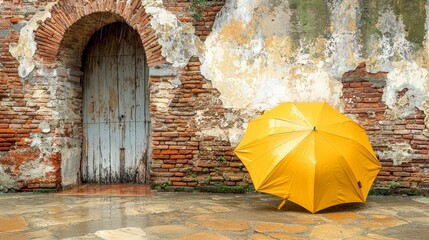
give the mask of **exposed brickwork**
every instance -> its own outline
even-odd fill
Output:
[[[17,69],[19,62],[9,53],[9,44],[18,42],[20,28],[33,17],[36,12],[44,11],[46,5],[53,1],[25,3],[21,1],[5,1],[0,22],[0,30],[3,31],[0,40],[1,58],[0,73],[1,88],[0,135],[0,165],[5,173],[9,175],[18,182],[17,187],[21,189],[39,187],[58,187],[61,183],[61,163],[64,159],[61,155],[62,149],[80,150],[82,137],[81,112],[82,91],[80,83],[82,74],[81,67],[81,57],[87,42],[95,31],[110,23],[124,21],[139,32],[144,46],[149,67],[157,67],[166,64],[154,30],[149,26],[150,16],[146,14],[140,0],[130,2],[109,0],[101,1],[90,1],[74,0],[72,1],[60,1],[50,10],[51,16],[40,24],[34,34],[37,47],[35,59],[38,64],[35,70],[25,79],[19,78]],[[199,63],[192,62],[183,71],[181,78],[182,84],[172,92],[175,98],[166,114],[157,111],[156,106],[151,106],[153,125],[153,172],[152,179],[159,181],[171,181],[175,185],[195,186],[198,181],[186,179],[187,174],[194,168],[193,160],[199,156],[199,143],[196,138],[197,128],[192,124],[195,113],[193,109],[197,95],[207,91],[201,89],[202,77],[197,66],[191,66]],[[165,1],[165,7],[177,15],[181,21],[192,22],[196,28],[196,33],[202,40],[208,35],[214,22],[215,15],[222,8],[224,1],[211,2],[199,23],[191,19],[187,7],[190,1]],[[49,172],[40,172],[40,176],[23,176],[22,166],[40,165]],[[165,79],[151,77],[149,81],[152,88]]]
[[[387,76],[386,72],[372,73],[366,72],[365,64],[361,64],[356,70],[347,73],[343,75],[343,95],[345,103],[345,112],[363,126],[366,131],[383,167],[376,180],[378,186],[387,187],[397,187],[395,181],[402,187],[411,188],[427,188],[429,185],[429,137],[423,136],[423,130],[425,129],[424,120],[425,114],[421,111],[416,109],[414,114],[402,119],[395,117],[388,111],[386,106],[382,101],[383,91]],[[391,147],[397,144],[401,146],[410,146],[410,149],[397,149]],[[388,150],[395,154],[387,156],[382,153]],[[396,165],[393,161],[404,158]],[[398,92],[399,99],[405,92]]]
[[[40,22],[34,34],[37,47],[35,57],[36,67],[28,77],[20,78],[18,74],[19,63],[9,52],[10,43],[18,43],[21,28],[38,12],[44,11],[47,4],[55,1],[27,1],[5,0],[1,6],[0,29],[0,178],[6,175],[16,181],[16,187],[22,189],[41,187],[53,188],[73,183],[73,173],[66,178],[62,173],[69,163],[79,164],[82,141],[82,94],[81,79],[83,75],[81,63],[82,54],[88,41],[94,32],[108,24],[119,21],[126,22],[140,34],[150,69],[171,69],[171,65],[162,55],[158,37],[150,24],[151,16],[147,14],[140,0],[124,1],[105,0],[95,1],[78,0],[60,1],[50,11],[52,17]],[[150,75],[149,81],[152,133],[151,182],[167,185],[177,188],[208,185],[243,186],[250,184],[250,178],[242,163],[233,153],[234,148],[225,132],[232,128],[243,129],[244,122],[237,110],[225,109],[219,99],[220,94],[200,72],[200,60],[194,56],[178,74]],[[416,109],[414,114],[404,118],[398,118],[387,108],[382,99],[387,73],[367,73],[364,63],[355,70],[343,75],[343,97],[346,113],[360,123],[366,130],[383,166],[377,180],[378,186],[388,186],[397,182],[405,188],[429,188],[429,138],[423,135],[425,113]],[[226,1],[209,1],[209,5],[205,7],[200,21],[193,20],[188,10],[189,0],[165,0],[163,6],[177,16],[180,21],[192,23],[199,38],[204,41],[212,29],[216,15],[222,8]],[[405,91],[398,93],[398,98],[407,93]],[[214,129],[220,132],[206,133]]]
[[[222,8],[225,4],[225,0],[221,1],[209,1],[207,6],[202,7],[201,12],[201,19],[194,19],[191,14],[189,10],[189,0],[169,0],[164,2],[164,6],[170,11],[177,15],[180,21],[185,22],[192,22],[195,28],[195,34],[200,37],[201,40],[205,40],[208,35],[209,35],[211,31],[217,14]]]
[[[47,1],[40,2],[4,1],[1,11],[0,22],[0,96],[1,101],[0,110],[0,166],[4,172],[17,181],[17,188],[26,188],[31,187],[34,183],[39,186],[56,187],[61,181],[61,175],[59,169],[58,155],[54,154],[45,156],[41,158],[40,150],[31,146],[30,135],[34,134],[38,134],[42,131],[39,127],[40,122],[44,119],[44,116],[38,112],[40,109],[40,103],[44,101],[42,98],[35,101],[31,101],[34,92],[32,86],[28,86],[24,87],[23,83],[32,79],[20,79],[18,75],[18,62],[9,51],[10,44],[18,41],[20,31],[24,24],[23,22],[30,20],[36,11],[44,9]],[[40,162],[49,162],[53,169],[42,176],[28,177],[28,182],[21,172],[33,164],[37,164]]]
[[[116,4],[116,1],[81,1],[60,1],[51,10],[51,17],[42,22],[35,33],[35,39],[37,46],[35,59],[38,63],[36,69],[25,79],[19,78],[17,68],[19,64],[9,51],[9,44],[18,42],[20,27],[25,25],[23,21],[29,21],[37,11],[44,11],[49,1],[26,3],[19,1],[5,1],[0,22],[0,30],[3,34],[0,38],[0,79],[1,83],[0,136],[0,168],[17,183],[16,187],[22,189],[38,187],[58,187],[62,182],[61,168],[64,167],[62,152],[68,149],[72,151],[80,151],[82,135],[81,112],[81,105],[82,91],[80,83],[82,74],[81,69],[81,57],[86,44],[94,32],[107,24],[119,21],[124,21],[139,31],[144,45],[149,66],[157,66],[165,63],[154,31],[150,27],[149,23],[150,17],[145,12],[139,0],[132,1],[128,6],[124,1]],[[34,175],[30,174],[32,168],[36,168]]]
[[[117,2],[113,0],[92,1],[74,0],[69,1],[61,1],[52,8],[52,17],[48,19],[41,25],[36,33],[36,40],[38,44],[38,48],[36,54],[46,63],[52,63],[57,60],[58,54],[61,48],[64,52],[61,57],[65,59],[76,58],[76,56],[81,56],[86,44],[94,32],[106,25],[118,21],[125,21],[140,33],[146,53],[148,65],[153,66],[165,63],[165,61],[161,55],[161,51],[156,38],[155,33],[149,25],[150,16],[146,14],[144,8],[139,0],[132,1],[128,4],[124,1]]]
[[[216,98],[219,94],[200,73],[200,61],[194,57],[184,69],[181,76],[181,85],[171,93],[171,100],[168,111],[162,113],[156,109],[151,109],[154,114],[153,147],[152,181],[158,183],[167,183],[174,187],[194,187],[198,185],[211,185],[222,184],[228,186],[238,186],[250,184],[250,179],[243,165],[235,155],[229,141],[215,136],[206,136],[200,133],[198,112],[203,110],[204,126],[219,127],[224,119],[224,114],[228,111],[223,108],[221,102]],[[159,79],[152,79],[152,82],[169,81],[169,79]],[[159,101],[159,98],[152,98],[153,101]],[[231,126],[224,125],[225,130]]]

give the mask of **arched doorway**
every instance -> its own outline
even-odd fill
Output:
[[[83,101],[82,105],[83,125],[83,148],[81,168],[82,181],[89,183],[145,183],[147,179],[148,165],[147,161],[150,136],[150,125],[148,91],[148,69],[144,49],[139,34],[124,22],[116,22],[102,28],[94,34],[85,49],[82,62],[84,71],[83,84]]]

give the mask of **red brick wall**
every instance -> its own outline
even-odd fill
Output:
[[[200,61],[196,58],[192,58],[187,67],[184,68],[180,79],[182,83],[179,88],[175,89],[170,106],[169,113],[160,115],[154,108],[153,148],[152,181],[159,184],[166,183],[172,187],[194,187],[198,185],[214,185],[239,186],[248,185],[250,181],[248,174],[240,160],[234,155],[230,142],[216,137],[199,134],[200,130],[196,123],[197,111],[204,110],[203,118],[207,119],[205,125],[214,127],[220,126],[225,114],[228,110],[224,109],[220,101],[211,101],[212,97],[219,95],[218,91],[211,87],[211,83],[200,74]],[[224,126],[225,130],[231,126]]]
[[[82,128],[80,120],[81,98],[80,79],[82,75],[80,58],[87,41],[96,30],[110,22],[125,21],[141,34],[148,60],[149,67],[153,69],[171,67],[162,56],[157,36],[149,25],[150,16],[146,15],[139,0],[133,0],[130,6],[134,11],[125,6],[125,1],[117,3],[113,0],[91,1],[76,0],[62,1],[51,10],[52,17],[41,23],[34,35],[39,46],[36,52],[37,67],[27,78],[20,79],[17,69],[20,63],[9,53],[9,44],[18,42],[20,24],[32,17],[37,10],[42,10],[48,1],[28,2],[5,0],[0,18],[0,170],[0,179],[6,175],[16,181],[18,188],[27,189],[38,187],[59,187],[63,181],[61,173],[64,158],[60,150],[75,147],[75,152],[81,148]],[[201,133],[201,127],[227,130],[232,127],[241,128],[244,123],[239,119],[227,121],[228,115],[240,116],[237,110],[225,109],[218,97],[220,93],[201,75],[199,58],[193,57],[178,75],[150,76],[151,100],[152,140],[151,181],[155,184],[176,188],[206,186],[244,186],[250,184],[250,178],[242,163],[238,160],[228,139],[218,136],[210,136]],[[429,189],[429,138],[423,135],[424,123],[424,114],[419,110],[407,117],[401,119],[391,115],[382,99],[387,73],[367,73],[364,64],[353,71],[343,74],[343,99],[345,103],[345,112],[365,128],[383,166],[375,184],[380,187],[390,187],[396,184],[409,189]],[[204,9],[200,22],[192,19],[188,10],[189,1],[168,0],[163,5],[183,22],[192,22],[201,41],[206,39],[212,29],[216,15],[226,1],[210,1],[210,5]],[[407,144],[411,149],[400,162],[386,152],[401,153],[391,147],[398,144]],[[160,88],[177,77],[180,81],[179,85],[164,89]],[[38,176],[31,176],[29,169],[40,167]],[[56,113],[76,115],[76,118],[57,117]],[[166,109],[159,109],[159,100],[169,103]],[[46,123],[51,127],[46,132],[41,125]],[[163,91],[168,94],[159,99],[159,91]]]
[[[31,147],[29,139],[31,134],[39,134],[43,130],[39,128],[39,124],[44,120],[45,116],[38,112],[44,99],[31,99],[34,92],[32,86],[22,84],[33,80],[31,78],[21,79],[18,75],[18,61],[10,54],[9,49],[10,44],[18,42],[19,34],[20,29],[24,26],[24,21],[30,20],[37,10],[43,9],[48,1],[36,2],[25,2],[17,0],[6,0],[3,4],[3,9],[1,9],[0,22],[0,104],[0,165],[5,173],[15,180],[18,188],[25,188],[37,186],[55,187],[61,182],[60,165],[60,160],[58,154],[52,153],[41,158],[40,149]],[[52,169],[42,176],[32,177],[24,177],[21,170],[27,168],[33,164],[43,163],[48,161]]]
[[[387,107],[382,101],[383,90],[387,79],[387,73],[383,72],[375,73],[370,73],[366,72],[365,64],[361,64],[356,70],[343,74],[343,98],[345,103],[345,112],[363,126],[366,131],[383,167],[376,180],[375,187],[401,187],[415,189],[417,188],[422,189],[429,187],[429,137],[422,135],[425,128],[424,119],[425,115],[422,111],[416,109],[414,114],[404,118],[395,117],[387,111]],[[396,144],[405,144],[410,146],[412,150],[396,150],[395,154],[388,155],[382,154],[387,151],[395,151],[392,147]],[[403,161],[394,164],[394,160],[400,159],[404,158]],[[398,98],[402,96],[405,93],[398,93]],[[400,156],[405,154],[405,157]]]
[[[127,21],[140,30],[147,54],[148,63],[153,66],[165,63],[154,33],[148,26],[149,17],[145,15],[144,10],[136,12],[140,18],[133,18],[126,10],[124,2],[115,6],[113,1],[78,1],[61,1],[51,9],[51,17],[38,22],[39,26],[35,34],[35,39],[37,46],[35,59],[37,66],[28,77],[20,78],[18,74],[18,62],[9,51],[10,44],[18,42],[20,27],[25,26],[25,21],[29,21],[37,11],[44,11],[49,1],[40,1],[25,3],[21,1],[5,1],[2,6],[0,20],[0,79],[1,83],[0,128],[0,180],[16,183],[5,187],[24,189],[31,189],[37,187],[57,188],[63,182],[61,169],[64,165],[62,153],[65,148],[71,151],[80,150],[82,137],[81,112],[81,93],[80,78],[82,74],[80,68],[81,56],[87,42],[94,32],[106,24],[117,21]],[[90,14],[94,12],[103,12],[106,5],[112,6],[111,13]],[[132,5],[136,8],[142,8],[139,1],[134,1]]]
[[[172,12],[177,16],[180,21],[185,22],[192,22],[195,28],[195,34],[200,37],[201,40],[205,40],[210,33],[214,23],[217,13],[221,10],[225,3],[225,0],[215,1],[210,1],[208,5],[201,8],[200,11],[201,19],[195,19],[192,15],[192,9],[189,8],[190,0],[168,0],[163,2],[166,9]]]
[[[0,130],[0,168],[17,183],[17,188],[23,189],[39,187],[57,187],[62,183],[61,162],[64,160],[60,150],[81,143],[82,131],[81,119],[69,119],[65,116],[53,116],[64,107],[68,110],[61,113],[79,115],[81,107],[81,93],[79,82],[82,75],[80,62],[83,51],[88,40],[96,30],[109,23],[117,21],[125,21],[140,32],[145,49],[149,67],[159,68],[167,63],[161,55],[161,50],[154,32],[149,25],[150,16],[146,15],[139,0],[133,1],[128,7],[123,1],[116,4],[113,0],[97,1],[74,1],[60,1],[51,9],[51,17],[42,22],[35,33],[37,47],[35,59],[38,65],[34,71],[25,79],[19,78],[17,68],[20,63],[9,53],[9,44],[19,42],[19,29],[15,30],[14,25],[30,20],[38,10],[43,11],[47,2],[22,3],[21,1],[5,1],[0,21],[0,28],[3,36],[0,40],[0,58],[3,62],[0,66],[1,95]],[[199,141],[196,137],[196,127],[192,124],[195,113],[193,108],[200,94],[210,94],[210,90],[202,89],[203,78],[199,72],[199,63],[197,59],[183,69],[181,78],[182,84],[172,91],[175,97],[167,114],[157,112],[156,106],[151,105],[153,124],[153,161],[152,180],[174,182],[174,185],[184,185],[195,186],[198,181],[185,179],[187,175],[194,166],[193,160],[199,156]],[[222,7],[225,1],[213,1],[205,10],[200,21],[192,19],[188,11],[188,1],[165,1],[165,7],[173,12],[183,21],[192,22],[196,29],[196,33],[202,40],[208,35],[214,22],[215,15]],[[43,169],[50,169],[49,172],[38,171],[39,177],[31,176],[24,171],[23,166],[39,166]],[[149,81],[152,87],[169,77],[160,79],[152,76]],[[50,129],[42,132],[41,123],[47,123]],[[36,139],[42,143],[30,146]],[[64,94],[71,89],[75,89],[72,94]],[[162,176],[177,177],[169,179]]]

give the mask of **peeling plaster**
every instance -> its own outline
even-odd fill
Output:
[[[423,133],[424,135],[429,137],[429,99],[427,99],[423,102],[422,106],[423,104],[423,109],[425,116],[425,120],[424,118],[426,129],[424,129]]]
[[[200,130],[199,133],[200,134],[204,136],[210,136],[218,138],[220,140],[226,141],[229,140],[228,133],[227,131],[223,130],[218,127],[214,127],[216,128],[204,129]]]
[[[221,99],[226,108],[242,109],[246,108],[262,110],[271,108],[283,101],[326,101],[338,109],[342,110],[341,93],[341,84],[337,80],[343,73],[353,69],[362,61],[368,62],[368,69],[373,72],[386,71],[390,72],[384,99],[389,108],[397,107],[393,96],[400,90],[403,79],[413,77],[411,71],[407,71],[402,67],[395,67],[407,64],[414,57],[413,44],[408,41],[403,16],[399,18],[393,4],[386,4],[376,15],[376,26],[378,36],[370,35],[368,40],[373,50],[367,58],[362,58],[362,48],[358,40],[359,25],[358,21],[362,13],[358,1],[349,0],[328,2],[330,21],[330,37],[308,33],[306,34],[317,38],[310,41],[295,38],[296,33],[300,34],[300,29],[293,25],[293,14],[300,9],[291,9],[289,1],[250,1],[234,0],[228,1],[216,20],[212,32],[203,44],[195,34],[193,24],[180,22],[175,15],[164,8],[161,0],[141,0],[146,12],[152,16],[150,24],[159,37],[158,41],[162,48],[162,55],[175,67],[185,67],[192,56],[202,57],[202,73],[208,79],[213,81],[213,86],[221,92]],[[21,30],[20,38],[17,44],[11,44],[10,51],[20,62],[19,75],[24,78],[35,68],[33,58],[36,48],[33,31],[38,27],[37,22],[50,17],[50,10],[56,3],[50,3],[43,11],[39,11]],[[410,93],[415,95],[413,91],[419,92],[427,92],[427,83],[415,87]],[[427,68],[419,64],[418,72],[425,72]],[[426,51],[429,51],[428,38],[426,36]],[[421,102],[419,98],[416,107],[421,108]],[[426,14],[428,11],[428,4],[426,4]],[[319,80],[312,76],[320,76]]]
[[[146,12],[147,13],[152,16],[150,23],[152,27],[156,32],[159,37],[157,42],[162,46],[161,53],[164,56],[168,62],[172,63],[173,67],[183,67],[187,65],[191,56],[200,56],[202,51],[203,46],[201,41],[195,34],[195,29],[191,23],[183,23],[179,21],[175,15],[164,8],[161,1],[143,1],[142,4],[147,4],[145,8]]]
[[[162,66],[164,67],[150,67],[149,70],[149,76],[152,77],[158,77],[173,76],[177,76],[181,74],[181,69],[179,68],[175,68],[167,66]]]
[[[39,129],[41,129],[43,133],[49,133],[51,129],[50,128],[49,124],[45,121],[42,121],[39,125]]]
[[[159,37],[158,42],[162,47],[161,52],[168,62],[172,63],[173,67],[185,67],[192,56],[201,56],[203,49],[203,45],[201,41],[195,34],[195,29],[191,23],[183,23],[179,21],[175,15],[164,8],[161,0],[142,0],[142,3],[147,13],[152,16],[150,23],[152,27],[156,32]],[[18,72],[21,78],[27,77],[34,69],[36,65],[34,61],[34,57],[37,47],[34,37],[34,33],[39,27],[38,22],[44,22],[47,18],[51,17],[50,9],[57,3],[49,3],[42,11],[38,11],[25,26],[23,26],[20,32],[20,37],[18,43],[14,43],[10,44],[9,51],[19,62]]]
[[[80,168],[81,157],[82,157],[81,141],[77,139],[73,138],[62,138],[60,142],[60,150],[62,161],[61,160],[62,185],[63,187],[75,184],[79,181],[78,176]]]
[[[424,110],[423,103],[429,96],[428,64],[421,60],[423,56],[428,54],[429,46],[429,39],[427,36],[424,44],[426,49],[415,50],[415,43],[412,43],[407,40],[408,33],[405,25],[403,21],[404,16],[399,17],[393,10],[391,6],[385,9],[380,11],[376,26],[379,36],[375,32],[368,40],[372,50],[364,61],[368,62],[368,70],[372,72],[377,72],[381,71],[388,72],[386,85],[384,90],[382,99],[388,107],[388,113],[394,117],[404,118],[414,113],[415,109]],[[428,34],[429,18],[429,5],[427,2],[426,7],[426,19],[425,28],[426,34]],[[405,95],[401,97],[397,94],[405,89],[407,89]]]
[[[379,42],[379,48],[381,50],[381,54],[377,54],[378,61],[377,62],[381,68],[385,71],[391,71],[393,68],[393,62],[402,59],[406,60],[410,59],[412,53],[413,47],[411,43],[407,41],[405,31],[405,26],[402,21],[398,18],[392,10],[389,10],[381,14],[378,21],[377,26],[381,33],[381,38]]]
[[[55,153],[61,153],[61,165],[62,185],[66,186],[74,184],[78,181],[79,166],[81,157],[81,140],[76,138],[60,137],[55,138],[50,136],[45,133],[34,133],[30,135],[31,141],[30,146],[39,149],[40,153],[38,158],[30,162],[27,162],[20,166],[20,170],[23,174],[19,176],[19,180],[22,180],[46,177],[46,174],[55,171],[55,167],[43,160]],[[39,127],[42,129],[49,129],[49,124],[43,120]],[[63,124],[56,129],[59,131],[64,131],[64,127]],[[70,131],[78,132],[76,125],[76,129]]]
[[[8,174],[5,173],[6,171],[5,167],[4,167],[0,165],[0,193],[9,191],[9,189],[17,189],[16,179]]]
[[[228,129],[228,139],[231,145],[231,146],[236,147],[239,143],[241,139],[244,134],[243,130],[239,128],[230,128],[232,129]]]
[[[148,7],[162,7],[163,1],[161,0],[141,0],[143,6]]]
[[[175,78],[163,78],[161,82],[155,85],[152,85],[150,90],[151,96],[151,104],[155,105],[156,107],[156,111],[164,112],[168,112],[169,106],[171,102],[174,97],[174,94],[170,90],[177,87],[178,80],[180,83],[180,80]]]
[[[11,43],[9,49],[10,53],[19,61],[18,73],[21,78],[25,78],[32,72],[35,67],[34,56],[37,48],[37,44],[35,41],[34,31],[36,31],[39,26],[38,22],[44,22],[47,18],[51,17],[50,9],[57,3],[48,3],[43,11],[39,11],[29,20],[25,26],[21,29],[19,38],[18,43]]]
[[[361,40],[363,23],[359,21],[369,21],[364,15],[363,9],[368,3],[350,0],[328,2],[330,17],[330,34],[326,36],[312,34],[316,37],[311,40],[301,38],[296,42],[296,30],[300,36],[300,30],[291,25],[296,9],[290,9],[288,1],[275,2],[271,1],[247,1],[229,0],[216,19],[212,32],[206,40],[201,69],[203,75],[212,82],[213,86],[220,91],[224,107],[249,111],[269,109],[283,101],[325,101],[342,111],[342,84],[337,81],[345,72],[355,69],[360,62],[367,62],[369,72],[389,72],[385,86],[383,100],[389,108],[388,112],[395,117],[406,117],[413,113],[415,109],[425,110],[423,103],[429,96],[428,64],[425,60],[429,52],[429,3],[426,3],[426,37],[423,50],[418,48],[419,42],[409,42],[414,37],[408,35],[405,20],[411,18],[394,3],[387,3],[374,10],[370,24],[373,31],[368,32],[365,39]],[[408,89],[404,97],[397,96],[404,88]],[[371,51],[365,52],[364,46],[370,46]],[[282,26],[282,30],[273,31],[278,26]]]
[[[147,13],[152,16],[150,23],[158,36],[162,54],[174,68],[167,70],[169,75],[173,75],[187,65],[191,56],[199,56],[202,63],[201,72],[221,94],[220,98],[225,108],[241,110],[224,117],[238,121],[246,122],[255,116],[255,112],[269,109],[284,101],[325,101],[340,110],[342,109],[342,85],[339,80],[344,72],[355,69],[359,62],[367,62],[369,72],[388,72],[383,98],[392,116],[401,118],[411,115],[416,107],[426,113],[424,134],[429,136],[429,100],[428,65],[424,60],[429,54],[429,3],[426,3],[426,36],[423,49],[417,51],[414,43],[410,42],[404,18],[398,15],[391,5],[378,9],[373,17],[374,31],[369,33],[362,42],[361,24],[363,12],[359,1],[349,0],[338,0],[328,1],[329,13],[329,32],[310,32],[315,26],[308,26],[304,32],[292,23],[297,9],[290,9],[290,1],[258,0],[228,0],[215,21],[213,30],[204,43],[195,35],[195,28],[189,23],[181,23],[176,16],[164,8],[161,0],[141,0]],[[19,75],[25,78],[34,68],[34,54],[37,46],[34,40],[34,32],[38,27],[37,21],[43,21],[50,16],[49,11],[55,3],[50,3],[43,12],[39,12],[22,28],[18,43],[10,45],[10,51],[15,58],[19,60]],[[207,127],[204,111],[197,111],[196,121],[202,135],[218,137],[222,140],[229,140],[233,146],[238,142],[246,125],[229,124],[227,120],[221,120],[220,127]],[[36,133],[32,138],[31,146],[39,148],[42,154],[60,152],[65,159],[74,159],[78,157],[74,152],[80,152],[80,143],[65,139],[57,146],[51,146],[54,139]],[[171,90],[181,84],[180,78],[163,78],[161,82],[151,86],[151,94],[156,111],[167,112],[172,98]],[[387,151],[379,153],[381,158],[393,158],[396,165],[408,161],[413,154],[411,147],[403,143],[390,146]],[[49,94],[50,101],[47,107],[60,106],[67,109],[68,103],[57,101],[55,89],[59,86],[50,85]],[[46,97],[47,93],[41,90],[35,90],[32,97]],[[55,108],[54,119],[68,116],[59,116],[59,112],[67,112],[66,109]],[[41,126],[43,134],[50,131],[50,125]],[[408,89],[404,96],[398,98],[398,92]],[[64,168],[77,168],[64,161]],[[67,142],[72,142],[70,147],[59,149]],[[54,77],[57,73],[42,73]],[[49,107],[38,111],[53,111]],[[315,39],[307,39],[301,36],[310,36]],[[158,74],[153,68],[149,73]]]
[[[46,174],[56,171],[54,167],[45,163],[44,163],[42,159],[38,159],[30,162],[26,162],[19,167],[21,174],[18,178],[18,180],[25,180],[29,179],[42,178],[46,177]]]
[[[402,118],[414,114],[414,110],[417,109],[423,110],[423,103],[426,97],[427,99],[428,81],[428,70],[420,67],[414,62],[398,62],[400,63],[395,63],[392,71],[388,73],[387,78],[388,78],[383,96],[383,100],[389,108],[394,114],[392,115]],[[408,89],[403,98],[398,98],[398,92]]]
[[[52,154],[50,153],[58,152],[58,150],[54,151],[55,150],[53,147],[53,139],[54,138],[45,136],[45,134],[38,133],[34,133],[30,135],[31,142],[30,146],[34,148],[38,148],[39,149],[41,154],[39,158],[43,158],[43,155]]]
[[[359,5],[358,1],[350,0],[343,1],[335,1],[330,4],[329,5],[331,13],[331,36],[326,44],[325,55],[327,58],[326,63],[331,66],[333,76],[340,78],[342,74],[355,68],[362,60],[361,47],[359,42],[359,38],[357,33],[359,12]]]
[[[381,152],[377,152],[378,157],[382,159],[392,159],[395,166],[400,165],[409,161],[413,158],[415,157],[414,151],[408,143],[398,143],[396,144],[390,145],[386,151]]]
[[[291,15],[288,1],[281,1],[274,9],[269,1],[229,1],[218,16],[212,32],[205,41],[205,49],[201,69],[203,75],[208,79],[212,80],[213,87],[217,88],[221,93],[220,98],[226,108],[263,110],[271,108],[284,101],[325,101],[340,109],[342,105],[340,100],[342,84],[334,78],[324,64],[317,60],[312,59],[313,56],[324,52],[315,52],[307,53],[303,48],[297,51],[294,47],[292,26],[290,21]],[[266,29],[279,25],[284,29],[273,36],[272,32]],[[314,41],[313,46],[323,46],[325,41]],[[266,18],[272,19],[268,25]],[[304,61],[307,65],[303,66]]]

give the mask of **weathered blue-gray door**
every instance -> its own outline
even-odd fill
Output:
[[[150,134],[148,106],[147,79],[147,67],[145,53],[138,33],[124,23],[115,23],[104,27],[94,34],[87,46],[83,60],[84,67],[83,94],[83,153],[81,170],[83,182],[110,183],[144,183],[147,178],[147,166],[148,144]]]

